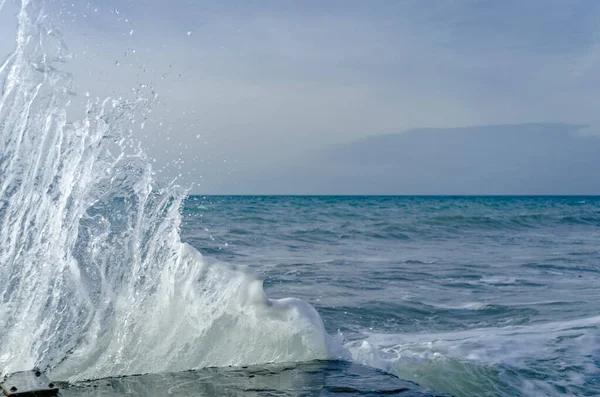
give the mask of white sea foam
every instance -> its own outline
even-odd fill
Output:
[[[429,305],[439,308],[443,309],[456,310],[484,310],[490,307],[490,306],[484,303],[480,302],[466,302],[464,303],[451,304],[433,303],[429,303]]]
[[[345,344],[354,360],[360,363],[382,369],[406,379],[410,379],[437,390],[460,396],[501,396],[514,395],[516,390],[523,395],[537,395],[560,396],[569,395],[565,388],[580,387],[600,375],[600,370],[597,359],[600,355],[600,316],[575,320],[523,326],[477,329],[447,333],[389,334],[370,334],[363,340]],[[543,380],[535,380],[535,376],[517,375],[524,372],[533,373],[538,372],[543,375]]]
[[[90,102],[83,120],[68,124],[66,110],[71,99],[71,76],[56,69],[54,63],[68,59],[67,49],[37,0],[23,0],[18,18],[16,49],[0,70],[0,145],[3,149],[0,166],[0,370],[8,372],[38,367],[51,369],[53,378],[73,380],[143,372],[174,371],[202,367],[307,360],[329,357],[328,338],[319,315],[313,307],[297,299],[268,300],[264,292],[261,278],[248,269],[209,260],[180,240],[180,207],[186,193],[175,185],[160,187],[154,179],[150,163],[130,134],[136,115],[150,104],[142,95],[130,102],[111,100]]]
[[[482,277],[478,282],[483,284],[502,285],[512,285],[517,283],[518,281],[515,277],[503,276],[489,276],[485,277]]]

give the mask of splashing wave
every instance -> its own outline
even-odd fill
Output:
[[[0,176],[0,368],[4,373],[38,367],[51,370],[53,378],[75,380],[144,372],[174,371],[202,367],[320,359],[331,354],[322,320],[316,310],[307,303],[295,299],[269,300],[264,292],[261,279],[249,269],[209,260],[180,240],[180,207],[187,192],[174,185],[161,186],[155,181],[149,161],[131,137],[131,126],[139,109],[150,106],[146,99],[89,101],[85,118],[74,123],[67,122],[67,110],[71,96],[71,76],[55,67],[69,56],[60,34],[51,26],[39,0],[23,0],[18,17],[16,48],[0,69]]]

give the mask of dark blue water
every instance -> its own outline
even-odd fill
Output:
[[[382,369],[431,388],[459,396],[592,395],[600,394],[600,288],[600,197],[209,197],[191,196],[185,204],[182,238],[206,255],[237,264],[250,266],[263,274],[269,297],[298,296],[317,307],[330,334],[340,333],[355,362]]]

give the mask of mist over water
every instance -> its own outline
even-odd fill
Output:
[[[67,111],[71,98],[71,77],[56,67],[69,56],[61,36],[48,21],[41,2],[23,0],[19,14],[15,51],[0,68],[0,146],[4,149],[0,161],[1,182],[0,189],[0,369],[5,373],[37,367],[50,370],[54,378],[73,380],[134,373],[172,371],[201,367],[306,360],[328,357],[327,338],[320,315],[309,305],[296,299],[269,300],[264,293],[261,278],[248,269],[206,259],[192,247],[182,243],[179,236],[180,208],[186,192],[174,185],[162,186],[156,182],[148,159],[130,136],[137,116],[151,103],[141,95],[135,100],[89,100],[84,119],[67,123]]]

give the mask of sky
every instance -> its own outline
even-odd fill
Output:
[[[531,151],[506,151],[502,160],[494,156],[478,157],[469,170],[491,170],[491,160],[510,165],[525,158],[549,136],[530,135],[528,124],[551,130],[558,125],[577,125],[563,130],[572,138],[566,147],[579,147],[581,135],[600,135],[597,94],[600,90],[600,2],[593,0],[454,0],[436,1],[406,0],[241,0],[237,1],[147,0],[47,0],[48,14],[61,31],[74,57],[63,67],[74,74],[74,90],[83,102],[87,91],[93,96],[125,96],[142,86],[149,86],[160,95],[144,127],[134,132],[167,179],[181,174],[179,182],[200,194],[289,193],[361,193],[418,194],[547,192],[547,188],[528,189],[532,181],[521,181],[519,186],[500,178],[494,188],[480,181],[493,179],[493,174],[468,179],[464,168],[444,177],[445,182],[427,177],[420,168],[398,163],[389,155],[389,163],[377,170],[362,161],[368,154],[356,152],[351,166],[346,162],[333,163],[328,154],[349,145],[359,146],[371,137],[420,133],[425,128],[447,131],[453,143],[465,138],[457,127],[479,126],[484,138],[506,139]],[[430,156],[440,137],[430,134],[428,144],[412,148],[411,157],[441,171],[450,168],[452,156]],[[9,52],[14,40],[14,0],[7,0],[0,17],[0,56]],[[572,184],[555,191],[570,193],[600,192],[591,170],[595,165],[591,158]],[[552,167],[531,174],[543,181],[557,173]],[[371,168],[371,184],[354,177]],[[509,131],[522,131],[526,136],[520,144]],[[579,161],[575,152],[561,157],[562,161]],[[469,139],[491,150],[479,136]],[[549,179],[548,186],[557,186],[562,181]],[[404,178],[384,178],[390,173]],[[512,125],[508,130],[494,127]],[[386,148],[369,147],[377,152]]]

